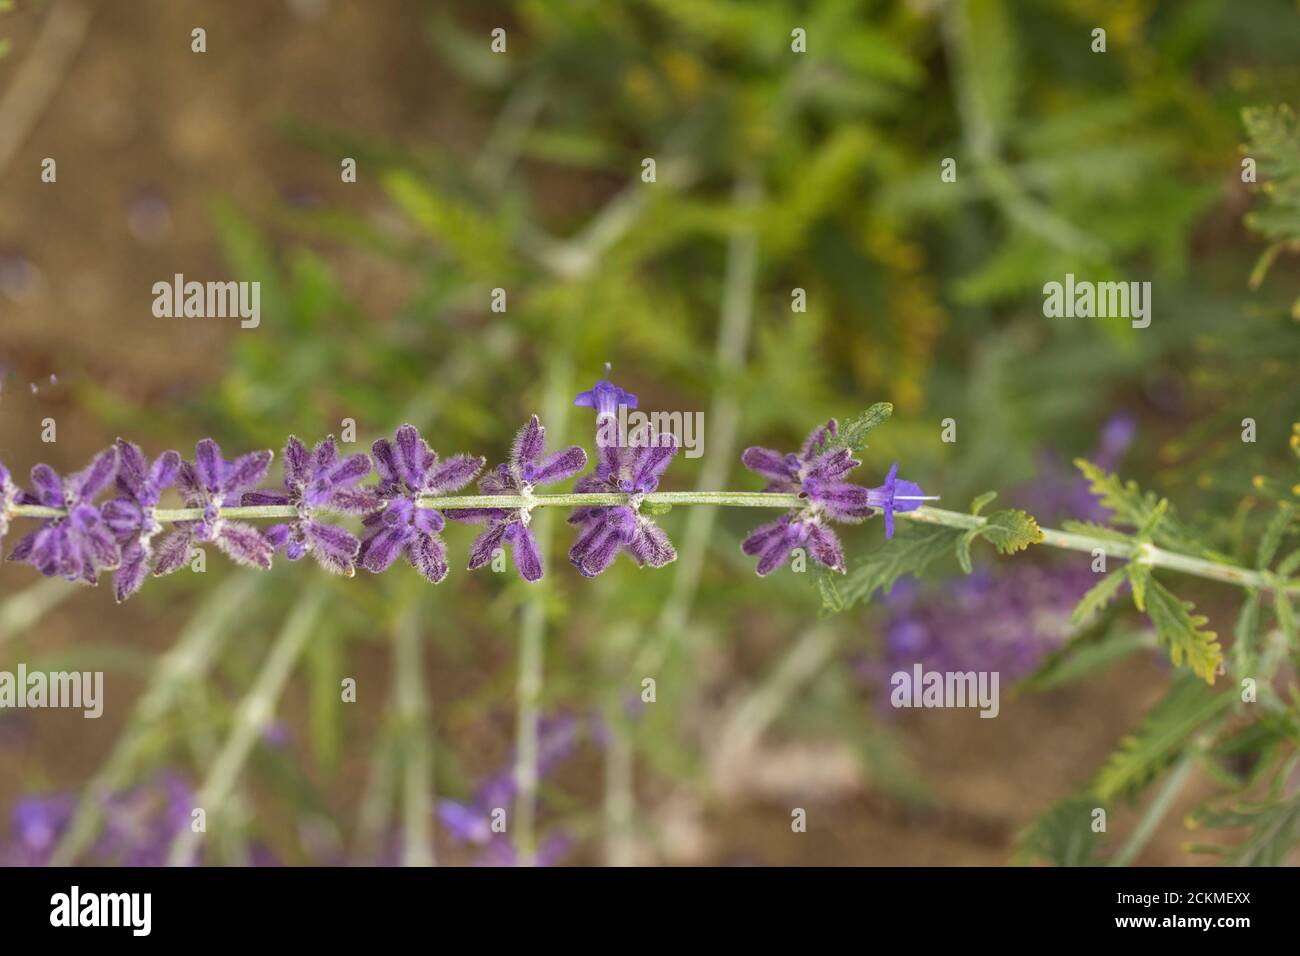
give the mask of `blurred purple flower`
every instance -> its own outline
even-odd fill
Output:
[[[517,791],[512,754],[504,767],[484,780],[469,803],[444,799],[438,801],[437,816],[455,842],[486,847],[478,865],[515,865],[517,861],[508,838],[493,832],[491,826],[493,810],[511,805]],[[539,780],[549,775],[577,750],[584,724],[583,720],[569,715],[550,715],[540,718],[538,729],[537,771]],[[557,834],[539,848],[535,863],[540,866],[552,865],[568,852],[571,842],[567,835]]]
[[[124,601],[140,589],[147,574],[149,561],[152,554],[152,539],[164,530],[153,514],[163,491],[177,481],[181,464],[180,455],[174,451],[163,452],[150,466],[139,446],[119,438],[117,442],[118,460],[116,487],[120,496],[105,503],[101,509],[104,520],[121,547],[121,563],[114,576],[115,594],[118,603]]]
[[[160,866],[165,864],[172,840],[181,831],[189,826],[194,802],[194,792],[180,776],[167,772],[148,784],[126,791],[110,794],[101,803],[104,822],[101,834],[86,856],[86,863],[126,866]],[[77,802],[75,794],[59,793],[46,796],[24,796],[16,802],[11,814],[11,842],[0,855],[0,864],[16,866],[48,866],[54,850],[71,821]]]
[[[961,672],[970,670],[999,672],[1003,680],[1014,680],[1031,672],[1047,654],[1059,648],[1074,632],[1070,617],[1079,599],[1097,580],[1088,567],[1042,566],[1014,562],[995,575],[981,570],[945,583],[939,595],[925,594],[913,579],[899,580],[882,602],[887,611],[883,645],[877,653],[860,660],[858,670],[865,681],[882,689],[884,701],[888,701],[890,676],[899,671],[909,674],[918,662],[926,671]]]
[[[1062,463],[1057,455],[1047,449],[1038,454],[1038,473],[1032,481],[1011,492],[1011,498],[1045,523],[1069,519],[1106,523],[1110,518],[1110,513],[1089,490],[1088,482],[1073,469]],[[1089,459],[1107,472],[1115,471],[1136,437],[1136,421],[1129,413],[1118,413],[1111,416],[1104,425]]]
[[[777,568],[795,548],[806,547],[813,558],[834,571],[845,573],[843,551],[837,535],[824,522],[857,523],[881,511],[884,516],[886,539],[893,537],[895,512],[909,512],[921,507],[921,489],[916,483],[897,478],[897,462],[890,468],[883,485],[871,489],[841,480],[860,464],[846,448],[827,447],[838,432],[838,422],[832,419],[809,435],[799,453],[784,454],[761,447],[748,447],[741,456],[744,467],[769,480],[763,491],[801,495],[810,505],[755,529],[742,544],[743,553],[758,557],[757,574],[764,576]]]
[[[203,508],[203,517],[196,521],[177,522],[175,528],[160,544],[153,573],[160,577],[175,572],[188,561],[193,541],[212,542],[237,563],[267,570],[271,565],[272,547],[252,525],[221,517],[218,509],[240,505],[241,493],[264,481],[274,454],[268,450],[247,454],[232,461],[223,458],[220,447],[209,437],[196,444],[194,462],[181,462],[178,483],[184,502],[189,508]]]
[[[508,462],[501,464],[480,479],[479,488],[486,495],[529,495],[534,487],[566,480],[581,471],[587,464],[586,451],[576,445],[543,457],[546,430],[534,414],[516,436]],[[446,510],[446,517],[459,521],[487,524],[487,528],[473,543],[468,567],[472,571],[490,562],[496,549],[504,542],[510,545],[513,562],[522,578],[530,582],[539,581],[543,574],[543,561],[537,542],[529,528],[530,510],[524,509],[479,508]]]
[[[361,543],[358,559],[362,566],[374,573],[385,571],[401,555],[430,581],[437,584],[448,572],[445,547],[438,536],[445,524],[442,514],[435,509],[419,507],[420,495],[438,495],[458,490],[471,481],[484,464],[484,458],[460,454],[442,462],[411,424],[398,427],[394,442],[382,438],[373,444],[372,451],[380,475],[379,496],[389,502],[383,511],[366,517],[362,522],[368,530]]]
[[[122,560],[119,547],[93,500],[113,479],[117,465],[117,449],[110,448],[97,455],[85,469],[62,479],[49,465],[39,464],[32,469],[31,476],[35,493],[21,492],[18,503],[68,509],[65,516],[43,520],[40,527],[19,540],[8,559],[31,564],[43,574],[96,585],[99,571],[116,569]]]
[[[552,833],[538,846],[533,858],[533,865],[539,867],[549,867],[558,865],[572,851],[574,844],[573,838],[568,832],[561,830]],[[475,862],[475,866],[502,867],[513,867],[519,865],[518,856],[511,841],[504,837],[497,837],[488,843],[487,847]]]
[[[356,515],[367,514],[381,508],[385,502],[370,490],[354,487],[371,472],[371,459],[361,452],[339,460],[333,435],[319,442],[310,454],[301,441],[291,435],[284,451],[284,492],[264,491],[245,492],[242,497],[242,505],[293,505],[298,513],[293,521],[272,525],[263,535],[276,551],[283,551],[289,560],[296,561],[309,553],[328,571],[350,577],[355,574],[354,562],[361,542],[346,529],[316,520],[317,511]]]

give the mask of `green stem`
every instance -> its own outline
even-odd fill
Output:
[[[269,652],[253,686],[237,708],[233,726],[196,797],[196,806],[205,810],[208,816],[216,816],[224,808],[260,735],[274,715],[276,706],[297,661],[306,647],[325,604],[326,593],[323,588],[310,591],[295,607]],[[167,865],[189,865],[193,860],[202,835],[187,826],[172,840]]]
[[[396,706],[403,747],[402,779],[403,833],[402,864],[410,868],[435,865],[432,831],[433,800],[430,790],[432,778],[432,749],[430,744],[429,705],[423,678],[421,629],[418,604],[414,600],[400,617],[394,632],[393,670],[396,687]]]

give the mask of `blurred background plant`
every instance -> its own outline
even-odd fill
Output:
[[[21,70],[51,64],[43,30],[75,8],[94,12],[77,60],[55,58],[61,86],[30,124],[0,191],[0,453],[11,466],[49,459],[57,468],[124,433],[155,453],[213,433],[232,453],[355,428],[362,445],[410,420],[440,449],[500,454],[527,413],[541,412],[552,443],[591,442],[592,420],[570,402],[608,363],[645,408],[705,412],[704,457],[675,463],[665,487],[756,488],[737,461],[745,444],[794,447],[815,423],[890,400],[895,417],[873,435],[861,480],[874,484],[893,460],[954,509],[990,487],[1043,519],[1101,517],[1060,463],[1098,447],[1118,420],[1132,441],[1121,470],[1172,501],[1208,545],[1256,567],[1258,540],[1297,495],[1291,424],[1300,418],[1293,259],[1300,237],[1296,122],[1300,20],[1290,0],[1100,3],[1090,1],[644,0],[622,3],[399,3],[367,15],[343,3],[85,5],[20,3],[0,84],[22,90]],[[1284,862],[1296,844],[1294,625],[1256,594],[1230,654],[1236,678],[1267,656],[1277,689],[1259,721],[1163,664],[1141,619],[1119,610],[1076,624],[1069,611],[1091,582],[1086,555],[980,556],[971,580],[952,562],[909,592],[823,620],[809,576],[781,572],[760,583],[738,548],[753,516],[692,507],[662,517],[681,558],[658,573],[621,566],[590,582],[564,568],[568,528],[545,514],[539,532],[552,571],[539,586],[459,567],[436,589],[400,572],[339,582],[287,563],[264,576],[217,567],[154,584],[132,609],[1,568],[0,663],[108,669],[110,702],[101,730],[53,716],[0,714],[0,803],[13,809],[9,843],[29,861],[124,858],[104,844],[136,794],[190,780],[209,831],[170,830],[163,857],[174,862],[811,863],[1188,862],[1181,814],[1215,798],[1207,840],[1251,862]],[[878,676],[916,659],[984,662],[1022,680],[996,721],[965,712],[882,713]],[[262,282],[261,327],[153,320],[149,286],[175,272]],[[1042,317],[1042,285],[1066,275],[1153,283],[1153,323]],[[1227,644],[1242,596],[1228,586],[1179,581]],[[1094,806],[1108,807],[1116,839],[1078,835]],[[850,557],[880,546],[877,523],[845,537]],[[59,186],[25,174],[59,155]],[[157,823],[135,829],[145,860],[160,838]],[[463,555],[474,529],[450,528],[449,550]],[[47,414],[60,424],[56,446],[36,440]],[[792,808],[810,808],[808,833],[791,835]],[[208,53],[188,51],[196,25],[208,29]],[[339,181],[343,158],[356,159],[357,184]],[[1257,161],[1257,183],[1243,183],[1241,159]],[[344,678],[357,680],[356,704],[340,700]]]

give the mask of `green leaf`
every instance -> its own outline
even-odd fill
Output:
[[[1124,482],[1118,476],[1107,473],[1098,466],[1084,459],[1075,459],[1075,465],[1089,482],[1089,490],[1098,497],[1102,506],[1115,512],[1117,522],[1136,528],[1142,527],[1152,515],[1159,502],[1158,496],[1151,492],[1143,493],[1135,481]]]
[[[836,584],[835,592],[838,597],[838,606],[830,606],[825,588],[822,592],[825,609],[831,612],[837,612],[868,601],[877,590],[888,592],[896,580],[908,574],[920,574],[935,560],[950,552],[957,538],[965,532],[947,526],[922,524],[915,522],[900,522],[893,539],[857,561]]]
[[[1280,545],[1295,514],[1293,509],[1283,502],[1279,507],[1278,513],[1271,519],[1260,539],[1257,554],[1256,566],[1262,570],[1267,569],[1275,557]]]
[[[1131,586],[1134,604],[1138,611],[1146,613],[1146,595],[1147,587],[1151,580],[1150,566],[1136,562],[1130,562],[1122,568]]]
[[[986,523],[978,529],[979,533],[993,544],[999,552],[1005,555],[1011,555],[1041,541],[1043,534],[1036,520],[1026,512],[1015,509],[1009,509],[992,513],[987,519]]]
[[[1115,512],[1113,523],[1139,530],[1139,537],[1179,551],[1206,556],[1211,555],[1177,519],[1168,503],[1151,492],[1145,492],[1132,480],[1125,482],[1115,475],[1107,473],[1097,465],[1081,458],[1075,460],[1075,464],[1089,482],[1090,491],[1099,497],[1101,505]]]
[[[1250,589],[1239,613],[1234,629],[1234,643],[1232,648],[1234,673],[1238,675],[1248,675],[1254,672],[1256,660],[1261,617],[1261,609],[1260,594],[1258,590]]]
[[[1134,794],[1152,780],[1181,754],[1195,731],[1229,707],[1234,699],[1230,692],[1214,692],[1193,677],[1183,676],[1172,685],[1166,694],[1147,714],[1137,732],[1125,738],[1099,771],[1090,789],[1100,800],[1109,801],[1121,796]]]
[[[1103,863],[1098,854],[1106,845],[1106,834],[1093,831],[1094,814],[1098,801],[1090,794],[1080,794],[1052,804],[1027,828],[1018,835],[1013,859],[1017,865],[1027,865],[1041,860],[1059,866],[1097,866]]]
[[[997,496],[997,491],[988,491],[973,500],[970,509],[971,513],[978,516],[984,507],[993,501]]]
[[[1113,628],[1101,633],[1089,632],[1077,636],[1047,657],[1035,672],[1017,684],[1015,693],[1041,692],[1074,683],[1131,654],[1148,644],[1142,633],[1126,628]]]
[[[1078,534],[1117,542],[1132,543],[1133,536],[1116,529],[1092,522],[1071,520],[1064,520],[1061,527],[1067,531]]]
[[[889,419],[893,410],[893,404],[881,402],[873,405],[861,415],[840,427],[838,435],[828,441],[827,450],[835,448],[846,448],[853,452],[859,451],[866,447],[866,439],[870,432]]]
[[[1300,793],[1287,799],[1270,803],[1247,803],[1235,808],[1221,811],[1206,809],[1195,814],[1189,822],[1194,827],[1204,826],[1227,829],[1250,828],[1250,834],[1237,846],[1227,848],[1220,846],[1196,848],[1201,852],[1221,854],[1227,864],[1237,866],[1283,866],[1295,848],[1300,845]]]
[[[1127,579],[1126,568],[1119,568],[1109,573],[1083,596],[1074,610],[1071,620],[1072,624],[1078,626],[1108,605]]]
[[[1288,646],[1294,650],[1300,645],[1300,638],[1297,634],[1297,625],[1295,611],[1288,594],[1283,589],[1277,589],[1273,591],[1274,603],[1274,610],[1279,626],[1287,640]]]
[[[647,502],[642,504],[640,511],[643,513],[652,516],[660,516],[669,513],[673,508],[672,504],[664,502]]]
[[[1193,605],[1178,598],[1155,579],[1151,577],[1147,613],[1156,629],[1158,640],[1168,646],[1171,659],[1175,666],[1181,666],[1185,660],[1192,671],[1208,683],[1213,683],[1216,673],[1222,662],[1222,652],[1215,633],[1200,629],[1208,622],[1206,617],[1193,613]]]

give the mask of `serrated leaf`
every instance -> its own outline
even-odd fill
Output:
[[[1149,566],[1136,562],[1131,562],[1124,566],[1123,571],[1131,586],[1134,604],[1139,612],[1146,613],[1146,596],[1147,586],[1151,580],[1151,572]]]
[[[841,605],[833,611],[840,611],[870,600],[875,591],[882,590],[887,593],[899,578],[909,574],[920,574],[935,560],[950,552],[956,540],[963,532],[946,526],[922,524],[914,522],[900,522],[894,538],[856,562],[836,584]]]
[[[1001,554],[1011,555],[1041,541],[1043,534],[1035,518],[1026,512],[1016,509],[1006,509],[989,515],[985,524],[978,529],[981,535],[990,541]]]
[[[1177,519],[1168,503],[1152,492],[1144,492],[1132,479],[1127,482],[1081,457],[1074,462],[1089,483],[1089,489],[1099,500],[1103,507],[1115,512],[1114,523],[1140,530],[1139,537],[1184,552],[1206,556],[1211,555]]]
[[[1017,836],[1014,862],[1019,866],[1041,861],[1060,866],[1095,866],[1103,864],[1097,852],[1106,846],[1106,834],[1093,831],[1094,814],[1098,802],[1092,795],[1080,794],[1052,804],[1027,828]]]
[[[845,603],[838,586],[837,575],[819,564],[814,564],[814,579],[817,585],[822,604],[822,611],[824,615],[834,615],[845,609]]]
[[[873,405],[858,417],[840,426],[838,434],[827,443],[827,449],[838,448],[846,448],[853,452],[861,451],[866,445],[866,439],[870,432],[890,418],[894,407],[891,403],[881,402]]]
[[[1014,693],[1039,692],[1074,683],[1131,654],[1149,644],[1141,633],[1128,629],[1112,629],[1100,634],[1089,632],[1077,636],[1047,657],[1035,672],[1017,684]]]
[[[1136,733],[1125,738],[1098,773],[1090,789],[1099,799],[1106,801],[1136,793],[1178,757],[1196,731],[1231,705],[1234,696],[1229,692],[1214,692],[1194,678],[1184,676],[1176,681],[1161,700],[1150,709]]]
[[[1133,536],[1117,529],[1087,521],[1066,520],[1062,522],[1062,529],[1070,532],[1111,541],[1129,543],[1133,543]]]
[[[1125,568],[1119,568],[1106,575],[1083,596],[1073,611],[1071,621],[1076,627],[1107,606],[1113,599],[1127,579]]]
[[[1300,843],[1300,793],[1280,801],[1269,803],[1246,803],[1232,809],[1219,811],[1206,809],[1196,814],[1192,821],[1195,826],[1229,829],[1249,827],[1251,831],[1244,841],[1233,847],[1211,846],[1198,847],[1199,852],[1221,854],[1227,864],[1237,866],[1278,866],[1286,863],[1291,854]]]
[[[1171,659],[1175,666],[1181,666],[1184,660],[1193,672],[1211,684],[1222,661],[1222,652],[1215,633],[1200,629],[1209,621],[1204,615],[1195,614],[1193,604],[1182,600],[1165,588],[1158,580],[1150,578],[1147,605],[1147,613],[1156,629],[1157,639],[1168,646]]]
[[[1260,539],[1257,554],[1256,566],[1262,570],[1267,569],[1274,559],[1289,526],[1294,517],[1294,511],[1286,505],[1281,504],[1278,512],[1270,521]]]
[[[1260,592],[1252,588],[1248,592],[1234,627],[1234,643],[1232,648],[1234,673],[1238,675],[1248,675],[1254,672],[1261,616]]]

